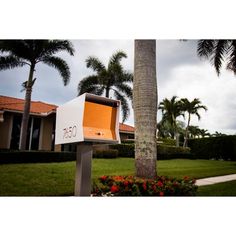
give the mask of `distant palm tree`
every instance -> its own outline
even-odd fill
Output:
[[[209,132],[207,131],[209,130],[204,129],[200,129],[199,133],[202,138],[206,137],[210,137],[211,136]]]
[[[192,126],[190,125],[188,130],[189,132],[189,136],[192,138],[197,138],[195,137],[199,138],[200,134],[200,132],[201,132],[199,127],[197,126]]]
[[[173,130],[174,136],[176,140],[176,146],[179,146],[179,141],[178,139],[179,135],[176,118],[180,116],[184,116],[184,112],[182,110],[182,104],[179,100],[175,100],[177,99],[177,96],[173,96],[170,100],[166,98],[159,104],[159,108],[162,112],[163,116],[162,119],[170,124]]]
[[[115,98],[121,101],[121,107],[123,115],[123,123],[128,117],[130,112],[127,98],[132,101],[132,89],[129,84],[133,82],[133,76],[130,72],[125,71],[120,63],[122,59],[128,57],[123,51],[118,51],[112,55],[108,63],[107,69],[104,64],[96,57],[90,57],[86,60],[86,64],[87,68],[91,68],[96,74],[83,78],[80,82],[78,86],[78,95],[85,93],[85,92],[95,94],[100,96],[105,93],[105,97],[109,98],[111,90],[113,93]]]
[[[220,74],[220,70],[222,65],[222,62],[225,61],[226,63],[226,68],[232,71],[236,74],[236,40],[199,40],[198,42],[198,46],[197,51],[198,55],[203,58],[209,59],[215,68],[218,76]]]
[[[221,133],[217,131],[216,130],[214,134],[211,135],[214,137],[227,136],[226,134]]]
[[[199,121],[201,117],[199,113],[197,112],[201,109],[207,110],[207,107],[201,104],[201,101],[197,98],[190,102],[187,98],[182,98],[184,99],[181,99],[182,106],[182,110],[188,114],[188,120],[186,129],[185,134],[185,138],[184,140],[183,147],[187,147],[188,135],[188,131],[190,123],[191,115],[196,115],[198,118]]]
[[[67,40],[0,40],[0,51],[2,54],[0,57],[0,70],[5,70],[23,66],[28,65],[30,69],[28,80],[22,84],[23,87],[26,91],[25,95],[25,99],[24,110],[22,119],[20,141],[20,149],[25,151],[26,147],[27,130],[30,110],[32,88],[36,79],[37,78],[33,78],[36,65],[41,62],[45,64],[58,70],[63,80],[64,85],[68,84],[70,77],[70,72],[69,67],[65,61],[61,57],[54,56],[57,52],[66,51],[71,55],[75,54],[73,46],[71,42]]]
[[[134,75],[134,88],[133,92],[134,102],[134,111],[135,133],[135,158],[136,176],[140,177],[151,178],[155,178],[157,175],[156,165],[157,155],[156,132],[157,114],[157,90],[156,67],[156,40],[135,40]]]

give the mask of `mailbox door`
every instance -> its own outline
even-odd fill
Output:
[[[108,140],[115,141],[117,140],[116,133],[117,111],[117,107],[114,107],[87,101],[85,101],[84,112],[83,128],[84,134],[84,139],[87,140],[93,140],[97,141],[102,140]]]

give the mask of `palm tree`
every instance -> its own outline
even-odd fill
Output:
[[[87,68],[91,68],[96,74],[88,76],[81,80],[78,86],[78,95],[85,93],[85,92],[95,94],[100,96],[105,93],[105,97],[109,98],[111,90],[113,93],[115,98],[121,101],[121,107],[123,115],[123,122],[128,118],[129,114],[129,107],[128,103],[127,98],[132,100],[132,89],[129,84],[133,82],[133,76],[130,72],[125,71],[120,63],[122,59],[128,57],[123,51],[118,51],[112,55],[108,63],[107,69],[104,64],[96,57],[90,57],[86,60],[86,64]]]
[[[189,133],[189,135],[191,138],[195,138],[198,137],[198,139],[201,131],[199,127],[197,126],[192,126],[190,125],[188,129]]]
[[[157,110],[157,91],[156,68],[156,40],[135,40],[134,80],[133,98],[134,112],[135,134],[135,158],[136,176],[140,177],[149,178],[154,178],[157,176],[156,165],[157,154],[156,139]]]
[[[196,115],[198,118],[199,121],[201,117],[199,113],[197,112],[201,109],[207,110],[207,107],[201,104],[201,101],[197,98],[190,102],[187,98],[182,98],[184,99],[181,99],[182,106],[182,110],[186,112],[187,112],[188,116],[188,120],[187,125],[185,132],[185,137],[183,147],[187,147],[188,135],[188,131],[190,123],[191,115]]]
[[[216,130],[214,134],[211,135],[214,137],[227,136],[227,135],[217,131]]]
[[[176,140],[176,146],[179,146],[179,141],[178,139],[179,135],[177,125],[176,118],[180,116],[184,116],[184,114],[182,110],[182,105],[180,101],[175,99],[177,99],[177,96],[173,96],[170,100],[166,98],[159,104],[159,108],[162,112],[163,117],[162,118],[162,119],[170,124],[173,130],[174,136]]]
[[[226,68],[229,70],[233,71],[234,74],[236,74],[236,40],[200,40],[199,39],[198,44],[197,52],[200,57],[205,58],[210,60],[212,64],[215,68],[218,76],[219,76],[222,65],[222,62],[225,61],[226,63]]]
[[[24,109],[21,126],[20,145],[20,150],[26,150],[26,145],[27,131],[29,116],[30,109],[32,88],[36,79],[36,78],[33,79],[35,68],[37,64],[41,62],[45,64],[58,70],[63,80],[64,85],[68,84],[70,77],[70,72],[69,67],[65,61],[59,57],[53,55],[58,52],[65,51],[72,55],[74,54],[73,46],[71,42],[66,40],[0,40],[0,51],[2,54],[0,57],[0,70],[5,70],[23,66],[27,64],[30,68],[28,80],[22,84],[23,87],[26,91],[25,96],[25,100]]]
[[[209,134],[208,130],[204,129],[200,129],[199,133],[202,138],[206,137],[210,137],[210,132]]]

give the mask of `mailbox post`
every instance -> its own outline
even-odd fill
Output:
[[[57,108],[56,123],[55,144],[66,144],[73,143],[77,144],[76,170],[75,183],[75,196],[90,196],[91,192],[91,167],[93,151],[93,144],[101,143],[111,144],[120,143],[119,130],[119,121],[120,103],[119,101],[86,93]]]

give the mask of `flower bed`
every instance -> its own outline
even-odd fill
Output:
[[[197,186],[195,184],[195,179],[191,179],[187,176],[182,179],[179,179],[162,176],[158,176],[155,180],[151,179],[145,179],[132,176],[101,176],[99,179],[99,184],[93,186],[93,190],[92,195],[95,196],[192,196],[196,195],[197,190]]]

